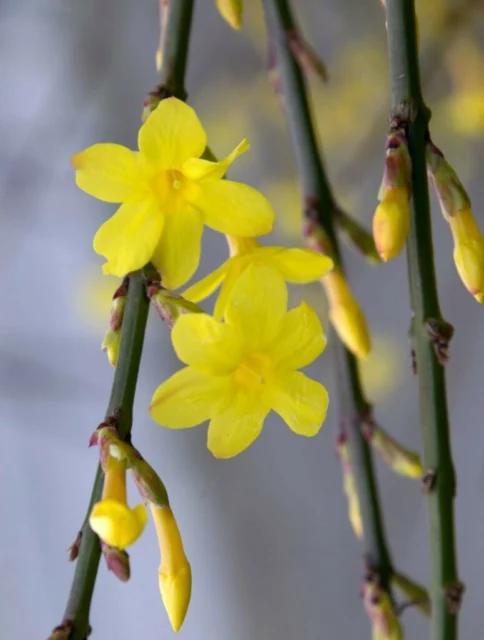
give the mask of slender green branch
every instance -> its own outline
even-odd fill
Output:
[[[115,371],[111,395],[106,416],[111,417],[115,416],[117,429],[120,439],[127,439],[132,428],[133,406],[149,308],[143,271],[131,273],[121,333],[118,361]],[[99,540],[89,526],[88,517],[94,503],[101,499],[103,484],[102,470],[98,467],[87,513],[81,532],[79,550],[73,581],[62,625],[57,628],[57,636],[61,631],[62,637],[71,640],[84,640],[89,634],[89,614],[101,553]],[[178,0],[170,5],[160,78],[161,84],[158,90],[161,98],[171,95],[184,99],[186,95],[184,84],[194,0]]]
[[[334,218],[337,207],[324,168],[313,127],[305,80],[287,40],[294,29],[294,22],[288,0],[264,0],[264,4],[272,55],[277,66],[286,115],[295,153],[305,201],[305,217],[309,221],[320,225],[329,241],[333,256],[341,270],[343,266],[334,227]],[[364,533],[364,552],[368,568],[378,576],[382,588],[388,591],[391,571],[391,563],[386,542],[371,454],[360,430],[361,422],[367,414],[369,408],[362,391],[356,360],[340,341],[335,339],[334,350],[339,373],[338,388],[341,405],[341,417],[349,443],[351,459],[356,479]]]
[[[116,416],[116,424],[120,438],[125,439],[131,431],[133,405],[144,338],[149,305],[145,292],[144,278],[142,272],[136,272],[130,278],[125,311],[121,333],[118,361],[115,371],[112,389],[106,416],[111,417]],[[101,554],[100,544],[96,534],[92,531],[86,518],[81,534],[81,539],[72,586],[64,617],[72,625],[71,640],[82,640],[87,637],[89,625],[89,612]],[[102,468],[98,467],[88,510],[88,514],[94,503],[101,499],[103,484]]]
[[[407,246],[411,301],[413,310],[412,333],[419,383],[421,431],[422,429],[424,467],[428,470],[426,483],[430,524],[432,625],[431,638],[435,640],[455,640],[457,636],[457,614],[462,593],[462,585],[458,582],[453,505],[455,490],[455,476],[451,450],[444,369],[438,358],[435,341],[435,332],[429,329],[443,324],[439,305],[433,255],[429,198],[425,154],[430,113],[422,98],[417,48],[414,0],[387,0],[387,22],[392,91],[392,122],[406,129],[412,165],[413,212],[411,230]]]

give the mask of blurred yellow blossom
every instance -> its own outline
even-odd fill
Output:
[[[208,448],[217,458],[227,458],[237,455],[249,446],[261,433],[264,421],[271,409],[278,413],[293,431],[300,435],[313,436],[318,433],[327,411],[328,395],[324,387],[297,370],[314,361],[325,349],[326,339],[320,322],[314,311],[304,303],[287,312],[287,289],[283,279],[274,268],[252,265],[238,278],[225,312],[225,323],[221,324],[206,314],[190,314],[179,317],[172,331],[172,340],[177,355],[187,366],[160,385],[153,397],[150,410],[155,422],[170,428],[193,427],[209,419]]]
[[[240,29],[242,25],[243,4],[243,0],[215,0],[216,5],[221,15],[232,28],[236,29]]]
[[[358,362],[361,379],[365,395],[369,401],[377,403],[389,398],[398,386],[402,383],[405,366],[405,357],[403,348],[398,342],[395,337],[381,334],[376,334],[373,338],[372,352],[366,360]]]
[[[200,158],[207,145],[207,136],[194,110],[177,98],[169,98],[161,101],[140,129],[138,140],[140,152],[136,153],[120,145],[105,143],[95,145],[73,156],[72,162],[76,170],[76,181],[79,187],[95,197],[108,202],[122,202],[121,207],[98,231],[94,239],[94,249],[108,260],[103,267],[104,272],[120,276],[142,267],[150,261],[162,272],[165,285],[171,288],[181,286],[192,276],[199,264],[203,224],[221,232],[249,236],[265,234],[271,230],[274,216],[269,203],[263,195],[247,185],[222,179],[230,164],[250,147],[244,139],[230,155],[220,162],[210,162]]]
[[[89,268],[79,277],[79,285],[75,289],[75,302],[78,311],[82,318],[96,329],[109,318],[113,294],[120,285],[121,280],[114,276],[108,276],[101,274],[98,268]]]
[[[193,302],[198,302],[208,297],[220,286],[220,292],[215,305],[214,316],[218,321],[222,318],[232,290],[241,274],[252,264],[269,266],[277,270],[284,279],[291,283],[303,284],[315,281],[322,277],[334,266],[331,259],[315,251],[297,248],[289,249],[282,247],[265,247],[261,245],[253,238],[243,238],[228,236],[231,257],[217,269],[198,282],[193,285],[183,293],[183,297]]]

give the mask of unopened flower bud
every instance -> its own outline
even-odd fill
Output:
[[[352,469],[348,445],[345,437],[342,436],[338,439],[337,448],[341,464],[343,479],[343,488],[347,497],[348,505],[348,515],[350,523],[357,538],[361,539],[363,535],[363,528],[359,503],[356,487],[356,481]]]
[[[372,624],[373,632],[373,637],[379,640],[403,640],[403,633],[398,619],[393,609],[392,602],[388,594],[375,582],[368,580],[364,582],[362,593],[365,607]]]
[[[114,574],[120,581],[127,582],[130,577],[130,567],[129,556],[126,551],[108,545],[105,542],[101,541],[101,548],[108,570]]]
[[[185,299],[181,296],[169,290],[162,287],[159,284],[154,283],[147,285],[147,295],[160,318],[167,323],[169,327],[173,327],[179,316],[184,313],[203,313],[203,310],[196,304]]]
[[[419,455],[405,448],[401,445],[380,427],[371,422],[367,422],[362,425],[363,434],[372,447],[381,457],[384,462],[396,473],[411,478],[420,479],[423,474],[423,469]]]
[[[454,261],[460,278],[464,285],[479,303],[484,303],[484,239],[480,232],[471,210],[468,208],[460,211],[448,219],[454,241]]]
[[[114,331],[109,327],[105,335],[101,346],[102,350],[106,352],[108,359],[109,363],[114,367],[116,366],[119,352],[120,338],[121,331],[119,330]]]
[[[377,207],[373,219],[373,237],[380,258],[385,262],[397,256],[402,250],[405,245],[410,228],[411,214],[408,197],[408,191],[404,188],[394,188],[386,191],[385,197]]]
[[[335,269],[322,279],[322,283],[325,289],[329,302],[329,315],[332,323],[341,340],[351,352],[359,358],[366,358],[371,350],[371,341],[365,317],[358,303],[354,297],[343,274],[339,270]]]
[[[51,634],[47,640],[68,640],[72,633],[73,629],[73,622],[67,621],[62,624],[54,629]]]
[[[427,170],[435,193],[439,201],[442,213],[445,219],[450,223],[450,218],[456,215],[463,210],[468,210],[472,207],[468,194],[456,173],[441,152],[433,143],[429,142],[426,149]]]
[[[392,572],[391,579],[392,585],[402,593],[412,605],[418,608],[425,616],[429,617],[431,612],[431,602],[428,592],[424,587],[410,579],[404,575],[396,572]]]
[[[241,28],[242,24],[243,4],[243,0],[216,0],[216,5],[221,15],[232,28],[237,30]]]
[[[372,264],[379,264],[381,260],[375,244],[374,239],[370,232],[365,229],[362,225],[339,208],[335,213],[335,221],[339,231],[348,239],[349,243]]]
[[[406,139],[404,135],[401,131],[393,131],[387,136],[386,145],[384,171],[382,181],[377,198],[382,202],[386,197],[388,192],[397,189],[405,190],[407,195],[407,199],[410,200],[412,182],[411,181],[411,160]]]
[[[154,469],[141,457],[131,460],[130,468],[131,474],[142,497],[148,503],[161,508],[167,506],[169,503],[167,492],[163,482]]]
[[[82,531],[79,531],[73,543],[69,546],[68,551],[68,558],[70,562],[72,562],[76,560],[79,554],[80,547],[82,538]]]
[[[176,632],[181,628],[189,605],[191,594],[191,568],[185,554],[181,537],[175,518],[169,506],[159,507],[151,505],[151,509],[160,548],[161,562],[159,569],[159,586],[162,599],[173,629]]]

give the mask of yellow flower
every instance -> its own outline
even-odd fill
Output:
[[[181,628],[189,605],[191,594],[191,568],[185,554],[181,537],[175,518],[169,506],[159,507],[152,504],[150,506],[157,534],[160,549],[161,559],[159,570],[159,587],[162,599],[173,629],[176,632]]]
[[[386,262],[400,253],[405,245],[410,228],[411,213],[408,198],[408,192],[406,188],[397,188],[390,188],[385,195],[383,201],[378,205],[373,218],[373,234],[376,247],[381,259]]]
[[[354,297],[344,276],[340,271],[335,269],[323,278],[322,282],[329,302],[329,317],[340,339],[351,352],[359,358],[365,359],[371,351],[371,340],[365,317],[358,303]]]
[[[241,0],[216,0],[216,5],[220,13],[230,26],[235,29],[240,29],[242,25],[243,1]]]
[[[242,273],[252,264],[269,266],[275,268],[286,281],[293,283],[307,283],[317,280],[326,274],[334,266],[331,259],[316,252],[308,249],[288,249],[281,247],[262,247],[254,238],[241,238],[228,236],[231,257],[217,269],[183,293],[183,297],[193,302],[198,302],[206,298],[221,285],[221,290],[215,305],[214,314],[215,319],[221,319],[233,287]]]
[[[103,268],[105,273],[122,276],[145,265],[150,261],[162,272],[164,285],[170,288],[180,287],[193,275],[199,264],[202,232],[204,224],[219,232],[251,237],[267,233],[271,230],[274,216],[271,206],[265,197],[250,186],[221,179],[234,159],[250,147],[245,139],[224,160],[214,163],[200,158],[207,144],[207,136],[194,110],[177,98],[169,98],[162,101],[141,127],[138,138],[139,154],[117,144],[96,144],[72,157],[77,185],[86,192],[104,201],[122,203],[116,213],[100,227],[94,239],[94,250],[108,259]]]
[[[147,520],[147,511],[143,504],[138,505],[131,510],[127,504],[126,485],[126,465],[124,461],[110,455],[106,463],[104,487],[102,500],[94,505],[89,519],[90,525],[94,532],[108,545],[122,550],[135,542],[143,531]]]
[[[314,311],[304,303],[287,312],[287,288],[281,276],[271,267],[251,265],[239,278],[225,310],[225,325],[204,314],[189,314],[179,318],[171,334],[176,354],[187,366],[159,386],[152,399],[151,414],[155,421],[168,428],[183,428],[195,426],[209,419],[208,448],[217,458],[229,458],[245,450],[261,433],[264,421],[271,409],[278,413],[293,431],[299,435],[312,436],[317,434],[326,415],[328,400],[326,388],[296,370],[311,363],[325,349],[326,341],[322,326]]]
[[[479,304],[484,302],[484,239],[481,234],[471,210],[468,208],[457,212],[448,218],[455,245],[454,248],[454,259],[456,267],[462,282]]]

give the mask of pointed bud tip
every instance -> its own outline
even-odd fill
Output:
[[[191,569],[190,565],[187,561],[185,566],[178,570],[175,575],[165,573],[160,570],[159,575],[159,586],[162,599],[172,627],[175,632],[179,631],[184,621],[190,601],[192,580]]]

